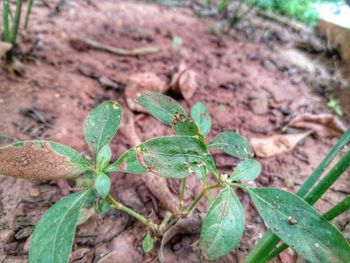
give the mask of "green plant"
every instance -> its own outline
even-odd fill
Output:
[[[2,16],[3,18],[3,26],[2,39],[3,41],[12,45],[12,48],[8,51],[6,55],[6,59],[8,66],[11,66],[13,58],[13,49],[15,46],[19,28],[22,10],[22,4],[23,0],[17,0],[15,10],[14,16],[12,13],[9,0],[3,0]],[[28,7],[26,12],[25,23],[25,28],[29,27],[28,26],[30,13],[31,13],[33,2],[35,0],[28,0]]]
[[[110,164],[111,154],[109,144],[115,135],[121,123],[122,115],[122,108],[117,102],[107,101],[93,109],[84,122],[84,133],[91,152],[91,159],[86,159],[69,147],[55,142],[45,141],[29,141],[19,142],[0,149],[0,174],[30,179],[76,178],[82,191],[64,198],[48,209],[36,226],[31,238],[29,257],[30,263],[59,263],[68,262],[76,227],[84,207],[94,205],[98,213],[102,213],[110,207],[123,211],[146,225],[145,237],[142,246],[145,253],[153,249],[153,238],[161,239],[168,229],[179,220],[192,215],[198,203],[203,199],[207,199],[210,205],[202,224],[199,245],[209,259],[216,259],[228,253],[238,245],[244,232],[245,221],[243,208],[236,194],[236,189],[247,191],[261,216],[274,234],[266,237],[252,252],[246,262],[264,262],[266,257],[278,252],[275,247],[280,238],[308,260],[312,262],[350,262],[350,247],[347,241],[337,229],[328,221],[348,209],[350,204],[349,197],[322,216],[312,206],[349,165],[350,153],[349,151],[318,185],[307,196],[306,194],[318,179],[321,173],[339,151],[350,139],[350,129],[341,139],[307,181],[297,195],[279,189],[269,188],[252,188],[241,182],[254,180],[261,173],[261,165],[253,158],[253,150],[248,141],[238,134],[230,131],[220,133],[207,143],[206,137],[211,128],[211,117],[205,105],[199,102],[193,106],[189,116],[179,103],[169,97],[156,93],[148,93],[138,97],[137,102],[155,117],[172,128],[176,135],[154,138],[140,144],[128,150],[114,162]],[[179,214],[166,213],[161,224],[156,224],[148,218],[125,206],[108,193],[111,187],[110,172],[141,174],[152,172],[163,177],[181,181],[181,188],[179,198]],[[221,149],[227,154],[243,160],[235,168],[230,175],[219,173],[209,149]],[[187,176],[195,174],[203,183],[203,189],[190,205],[184,205]],[[216,198],[211,194],[214,189],[220,190]],[[208,183],[209,176],[213,183]]]

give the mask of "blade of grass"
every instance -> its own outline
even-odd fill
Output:
[[[25,26],[24,26],[26,30],[28,27],[30,14],[31,14],[32,7],[34,0],[29,0],[28,3],[28,4],[25,20]]]
[[[10,9],[9,4],[9,0],[3,0],[3,26],[4,30],[3,35],[3,40],[6,42],[10,43],[11,41],[10,27],[9,22]]]
[[[323,215],[326,219],[330,221],[337,217],[346,211],[350,208],[350,196],[348,196],[340,202],[335,206],[329,210],[325,213]],[[288,248],[288,245],[286,244],[282,244],[277,248],[272,251],[263,261],[268,261],[272,259],[276,256],[278,255],[286,249]]]
[[[16,5],[16,10],[14,19],[12,28],[11,37],[11,42],[14,47],[16,40],[19,26],[20,22],[22,7],[22,1],[24,0],[17,0]]]

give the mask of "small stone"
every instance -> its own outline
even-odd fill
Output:
[[[15,233],[13,230],[9,229],[5,229],[5,230],[0,231],[0,240],[6,244],[11,243],[14,237]]]
[[[292,180],[286,178],[286,179],[283,180],[283,183],[286,188],[293,188],[294,186],[294,184]]]
[[[290,216],[288,217],[288,221],[290,225],[294,225],[297,224],[297,221],[294,217]]]
[[[30,191],[30,196],[35,198],[39,196],[41,194],[40,190],[36,187],[33,187]]]

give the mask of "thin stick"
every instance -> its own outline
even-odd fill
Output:
[[[181,186],[181,190],[179,198],[179,206],[180,210],[182,210],[184,203],[184,198],[186,187],[186,181],[187,177],[186,177],[182,179]]]
[[[160,52],[160,48],[156,47],[150,47],[138,48],[130,50],[117,48],[107,45],[103,44],[91,39],[84,39],[83,42],[91,47],[95,49],[101,50],[119,56],[132,56],[149,55],[154,54]]]

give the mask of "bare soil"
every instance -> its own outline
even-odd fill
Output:
[[[296,115],[305,112],[317,114],[330,112],[326,105],[327,100],[311,87],[307,81],[310,72],[291,64],[279,55],[279,51],[293,48],[291,32],[286,28],[257,17],[252,20],[256,24],[243,23],[228,34],[219,34],[214,31],[217,21],[197,17],[191,9],[176,7],[169,8],[153,4],[128,1],[78,1],[69,1],[57,11],[39,3],[33,8],[29,31],[21,36],[17,52],[25,67],[23,76],[9,75],[3,70],[0,74],[0,146],[19,139],[45,139],[57,141],[68,145],[87,155],[89,151],[84,140],[82,124],[89,111],[96,105],[107,99],[119,100],[126,107],[124,93],[130,77],[137,73],[150,72],[154,73],[169,85],[172,76],[183,60],[189,68],[197,73],[198,88],[192,98],[185,100],[178,94],[171,93],[187,110],[200,99],[208,106],[213,119],[213,126],[210,138],[224,130],[234,130],[248,138],[260,137],[281,133],[285,125]],[[0,176],[0,262],[26,262],[30,236],[36,223],[49,206],[67,194],[75,191],[73,182],[59,181],[34,182]],[[102,216],[95,215],[78,228],[70,262],[80,263],[87,262],[158,262],[159,241],[151,254],[143,254],[141,245],[147,229],[141,224],[116,210]],[[291,152],[260,160],[263,166],[263,172],[256,182],[256,186],[277,186],[295,192],[326,154],[336,140],[309,136]],[[113,174],[112,194],[137,211],[159,222],[164,215],[164,209],[137,175]],[[245,209],[246,225],[244,237],[238,247],[229,255],[217,262],[241,262],[266,229],[246,193],[238,192]],[[167,247],[167,262],[205,262],[197,246],[198,235],[189,232],[172,238]],[[127,57],[116,56],[89,48],[79,40],[90,38],[105,44],[128,49],[150,46],[161,48],[160,52],[149,56]],[[171,134],[171,130],[147,114],[134,112],[135,127],[141,140],[166,134]],[[348,172],[336,183],[325,197],[316,206],[321,212],[326,210],[349,193],[350,181]],[[238,160],[218,152],[213,153],[221,171],[230,172]],[[114,160],[130,147],[126,136],[117,135],[112,144]],[[190,176],[187,185],[186,203],[190,202],[200,191],[200,184]],[[334,222],[350,239],[350,229],[345,222],[350,220],[349,212]],[[171,49],[173,36],[180,36],[184,43],[176,50]],[[175,196],[179,191],[179,182],[167,182]],[[285,255],[277,260],[294,263],[295,257]],[[204,201],[197,209],[203,213],[208,205]]]

